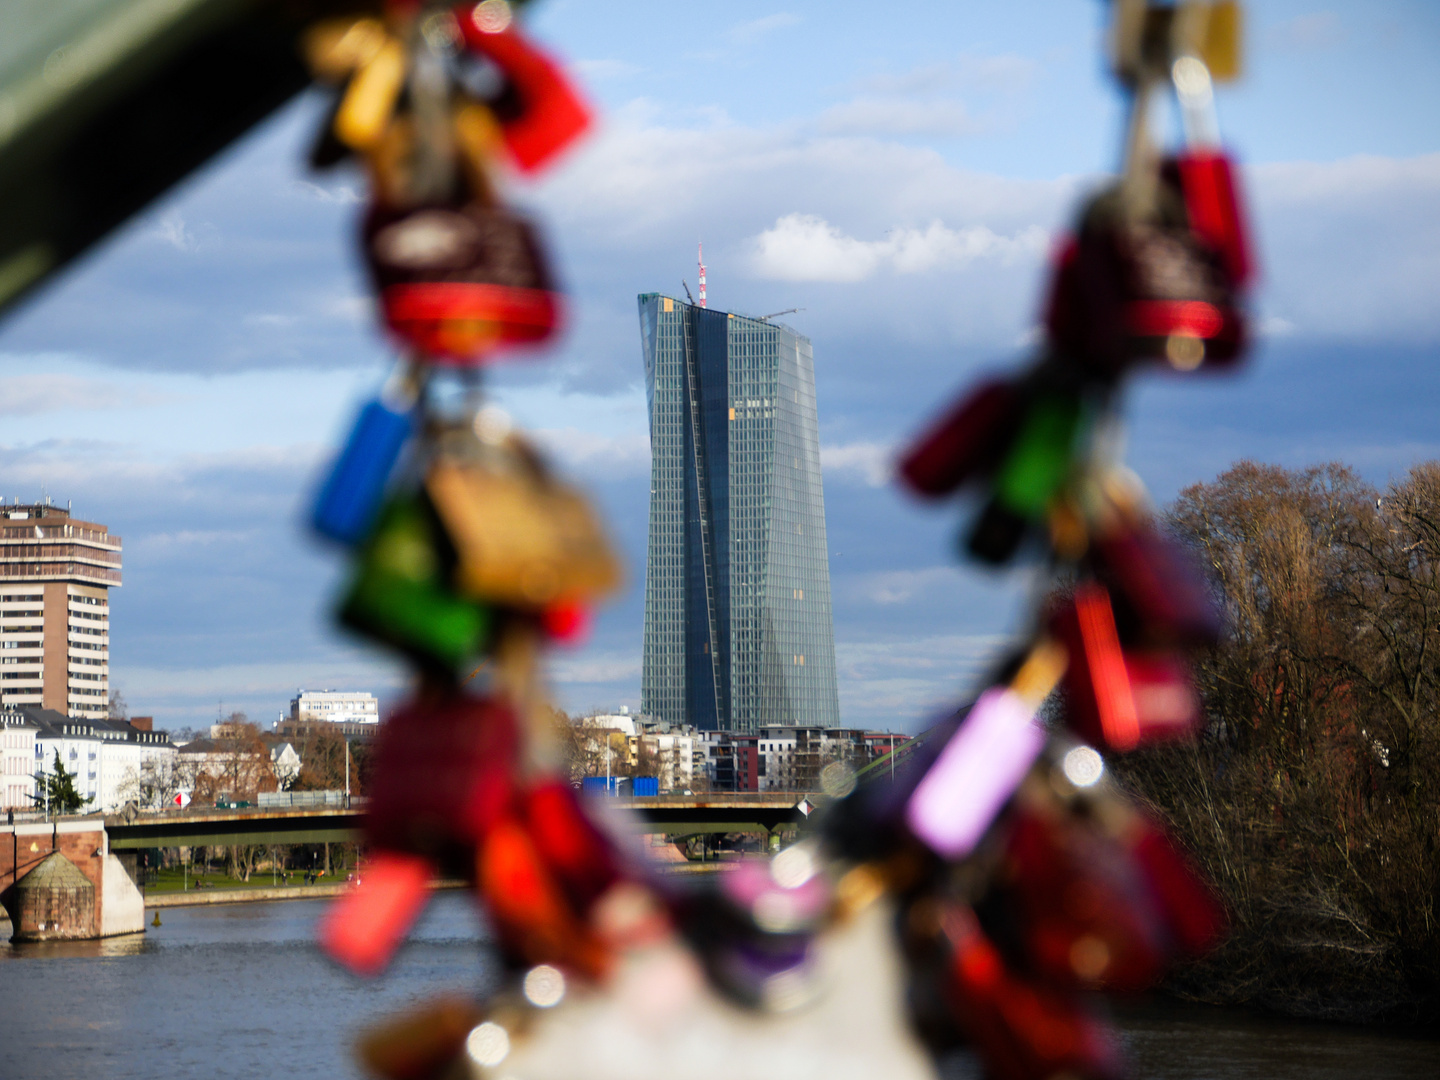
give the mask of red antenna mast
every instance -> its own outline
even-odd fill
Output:
[[[699,243],[698,248],[698,306],[702,308],[707,308],[706,291],[706,269],[703,260],[703,243]]]

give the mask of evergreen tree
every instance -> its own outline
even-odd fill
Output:
[[[52,774],[41,772],[36,774],[37,795],[32,796],[40,807],[48,806],[50,813],[61,814],[77,812],[93,801],[93,797],[82,796],[75,784],[79,773],[70,773],[64,768],[58,748],[55,753],[54,770]]]

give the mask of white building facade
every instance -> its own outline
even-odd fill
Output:
[[[379,723],[378,702],[372,693],[328,690],[322,691],[311,691],[300,689],[290,703],[290,720],[297,722],[315,722],[320,721],[356,723]]]
[[[18,711],[0,711],[0,810],[31,810],[34,806],[35,782],[34,778],[36,757],[35,746],[38,726]]]
[[[56,753],[67,772],[75,776],[75,787],[80,794],[90,799],[87,809],[94,812],[112,812],[134,797],[141,772],[155,761],[175,754],[168,733],[142,730],[123,721],[89,720],[64,716],[49,710],[23,710],[29,719],[37,724],[31,763],[32,772],[53,776]]]

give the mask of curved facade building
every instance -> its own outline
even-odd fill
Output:
[[[831,602],[812,351],[810,341],[782,325],[691,305],[657,293],[639,296],[652,456],[646,583],[642,711],[672,724],[753,733],[762,725],[838,726],[839,721]]]

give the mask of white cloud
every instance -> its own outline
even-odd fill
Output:
[[[775,31],[796,25],[802,21],[800,16],[790,13],[776,13],[740,24],[727,31],[726,36],[733,42],[740,44],[748,44]]]
[[[200,250],[200,242],[179,213],[171,211],[161,218],[153,230],[153,235],[164,243],[183,253],[193,253]]]
[[[1296,16],[1268,27],[1261,36],[1265,43],[1284,51],[1307,52],[1330,48],[1342,43],[1346,36],[1338,14],[1328,11],[1321,11]]]
[[[985,91],[1014,92],[1029,87],[1041,68],[1035,59],[1013,53],[989,55],[962,54],[954,59],[924,65],[896,74],[884,73],[871,76],[859,81],[859,87],[877,93],[895,95],[922,95],[960,88]]]
[[[536,440],[568,466],[585,471],[603,470],[610,477],[647,471],[651,462],[648,435],[633,433],[610,435],[568,427],[563,429],[540,429],[531,433]]]
[[[966,571],[957,565],[941,565],[917,569],[879,571],[853,576],[843,584],[847,593],[874,604],[889,605],[905,603],[917,597],[932,597],[937,590],[960,589],[967,584]]]
[[[125,387],[107,380],[67,374],[32,374],[0,377],[0,415],[26,416],[71,410],[118,410],[164,403],[172,399],[170,395],[139,387]]]
[[[287,328],[294,325],[301,320],[301,316],[293,314],[269,313],[257,313],[246,316],[244,320],[246,325],[280,328]]]
[[[802,281],[857,282],[871,277],[885,267],[903,275],[967,265],[979,259],[993,259],[1007,265],[1022,257],[1039,255],[1049,243],[1047,233],[1036,225],[1006,237],[983,225],[953,229],[936,220],[923,230],[912,228],[893,229],[884,240],[866,241],[851,237],[818,216],[791,212],[755,238],[751,266],[758,276],[779,280]]]
[[[821,131],[840,134],[921,135],[956,137],[974,134],[983,130],[984,126],[973,117],[964,103],[954,99],[920,100],[898,97],[880,97],[866,96],[829,108],[819,117],[818,126]]]
[[[1326,163],[1300,162],[1265,164],[1248,169],[1261,274],[1260,299],[1267,309],[1280,312],[1306,337],[1394,340],[1433,339],[1440,331],[1440,309],[1433,300],[1440,282],[1440,152],[1404,159],[1363,155]]]
[[[1072,178],[1050,181],[1017,180],[955,168],[934,150],[856,137],[818,137],[807,127],[754,128],[721,122],[693,127],[659,123],[655,104],[639,99],[612,113],[598,135],[544,182],[540,190],[546,216],[556,234],[611,254],[672,241],[679,228],[690,234],[704,221],[706,237],[741,228],[745,221],[772,220],[802,200],[814,211],[849,228],[883,228],[898,221],[953,220],[985,224],[1000,231],[1053,223],[1077,184]]]
[[[1012,640],[1004,635],[921,634],[893,640],[837,641],[837,670],[842,716],[848,724],[858,722],[874,728],[920,732],[975,694],[977,679]]]
[[[894,445],[871,441],[862,441],[838,445],[821,444],[821,461],[824,474],[828,479],[837,475],[858,479],[869,487],[882,487],[889,483],[893,475]]]
[[[587,82],[618,79],[632,77],[640,73],[643,69],[636,65],[616,59],[603,58],[576,61],[571,65],[577,74]]]
[[[133,710],[155,714],[161,726],[202,723],[209,715],[241,709],[251,721],[267,726],[282,711],[299,686],[330,686],[374,692],[383,701],[405,694],[410,678],[399,661],[370,651],[307,661],[276,661],[218,665],[190,664],[174,667],[130,664],[112,665],[111,686],[122,691]]]
[[[553,651],[547,655],[547,666],[552,680],[560,686],[613,684],[637,679],[641,676],[642,662],[638,647],[633,650],[601,650],[587,649],[573,655],[567,655],[562,649]]]
[[[362,204],[364,197],[354,185],[344,183],[328,186],[304,179],[293,180],[293,189],[322,202],[346,206]]]

